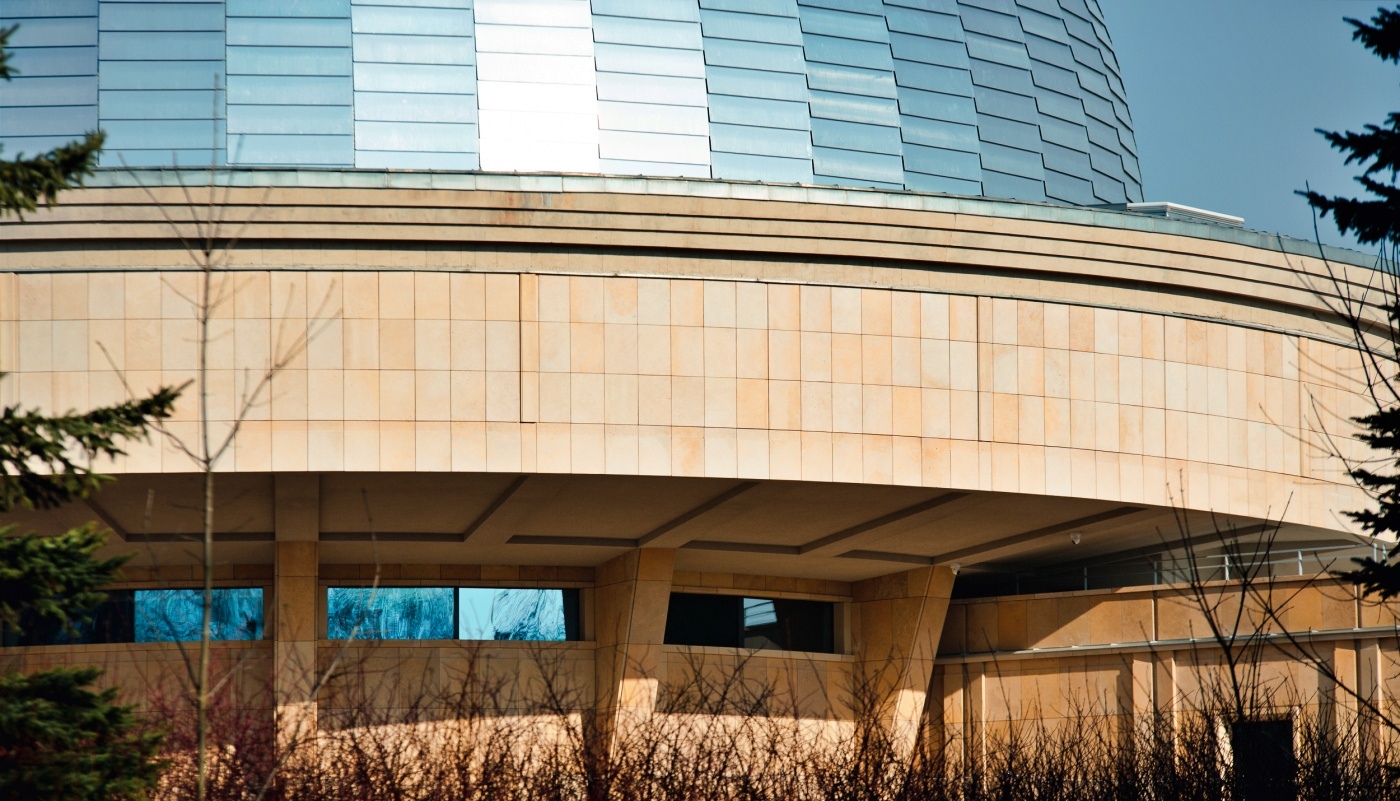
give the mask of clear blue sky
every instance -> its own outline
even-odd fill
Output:
[[[1248,228],[1313,239],[1311,213],[1303,199],[1291,194],[1307,182],[1323,193],[1356,195],[1361,188],[1351,180],[1360,171],[1329,146],[1313,129],[1356,130],[1400,108],[1400,66],[1380,60],[1351,39],[1351,30],[1342,17],[1370,18],[1382,3],[1370,0],[1101,0],[1128,94],[1139,150],[1146,200],[1175,202],[1244,217]],[[1353,240],[1340,238],[1330,218],[1319,223],[1324,242],[1356,248]]]

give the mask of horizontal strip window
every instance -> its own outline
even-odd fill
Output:
[[[385,122],[361,121],[355,125],[356,149],[383,151],[463,152],[475,150],[478,136],[476,124],[425,122]]]
[[[351,19],[354,33],[415,34],[470,37],[473,33],[472,13],[466,10],[434,8],[430,9],[420,8],[409,9],[377,6],[357,6],[353,8]]]
[[[1015,41],[1020,39],[1022,32],[1021,24],[1018,17],[979,9],[962,3],[958,11],[965,31],[982,33]]]
[[[975,125],[977,120],[975,104],[971,97],[907,88],[901,88],[898,99],[901,113],[907,117],[918,117],[970,125]]]
[[[1058,200],[1081,205],[1089,205],[1097,202],[1094,196],[1092,182],[1047,168],[1044,172],[1047,196]]]
[[[1076,64],[1072,50],[1067,44],[1040,36],[1028,34],[1025,39],[1026,49],[1032,60],[1046,63],[1067,69],[1074,69]]]
[[[894,79],[899,86],[963,96],[970,96],[972,92],[972,78],[970,70],[924,64],[910,61],[896,60],[894,64]]]
[[[479,170],[479,155],[474,152],[450,153],[439,153],[396,151],[373,151],[357,150],[355,154],[355,167],[364,169],[460,170],[471,171]]]
[[[788,183],[811,183],[813,176],[811,159],[806,158],[798,159],[746,154],[712,152],[711,157],[711,167],[714,178],[724,179]]]
[[[104,63],[102,67],[102,89],[212,89],[216,84],[223,85],[225,72],[223,61],[124,61]]]
[[[876,70],[847,65],[823,64],[814,62],[808,65],[808,79],[812,89],[880,97],[895,98],[897,93],[895,75],[888,69]]]
[[[1089,141],[1088,132],[1085,126],[1063,121],[1058,118],[1042,115],[1039,121],[1039,126],[1043,140],[1073,149],[1087,151],[1089,147]]]
[[[967,54],[971,57],[1024,69],[1030,69],[1029,55],[1023,43],[968,32],[966,42]]]
[[[836,653],[835,603],[806,600],[761,598],[711,594],[671,593],[669,601],[664,639],[665,644],[697,646]]]
[[[358,91],[394,91],[431,94],[474,94],[476,90],[476,73],[470,66],[377,64],[356,64],[354,71],[354,88]]]
[[[1039,151],[1042,143],[1042,139],[1037,125],[1014,121],[979,113],[978,118],[979,137],[985,142],[990,142],[1031,151]]]
[[[351,28],[347,20],[340,19],[258,18],[234,18],[228,20],[227,44],[231,46],[244,45],[347,47],[351,46]]]
[[[1079,97],[1082,91],[1079,85],[1078,75],[1075,71],[1032,60],[1032,83],[1038,87],[1074,97]]]
[[[1032,124],[1038,121],[1039,113],[1035,98],[1027,96],[986,87],[975,87],[974,96],[977,108],[981,113]]]
[[[598,43],[593,47],[597,68],[600,72],[617,72],[697,78],[705,78],[704,56],[696,50],[609,43]]]
[[[228,48],[227,73],[239,75],[315,75],[350,76],[352,68],[351,50],[344,47],[289,47],[267,46],[240,46]]]
[[[987,169],[1034,178],[1040,180],[1043,173],[1043,162],[1040,153],[1000,145],[984,140],[982,148],[982,166]]]
[[[220,32],[109,32],[102,35],[99,56],[102,60],[171,61],[208,60],[223,60],[225,48],[225,34]],[[106,68],[103,64],[104,80]]]
[[[876,153],[897,154],[901,153],[902,142],[899,128],[853,122],[814,118],[812,122],[812,141],[815,146],[828,147]]]
[[[968,59],[974,85],[985,86],[1028,95],[1033,95],[1033,84],[1030,70],[978,59]]]
[[[283,0],[226,0],[228,17],[285,17],[308,18],[326,17],[331,18],[344,18],[350,15],[350,0],[298,0],[294,3]]]
[[[465,94],[453,95],[393,92],[355,92],[355,116],[357,120],[371,121],[447,123],[475,123],[477,119],[477,104],[474,96]]]
[[[964,33],[959,17],[953,13],[941,13],[911,8],[901,8],[887,5],[885,11],[886,20],[889,30],[954,41],[963,41]],[[955,9],[950,2],[950,12]]]
[[[807,131],[810,127],[810,113],[808,103],[723,95],[712,95],[709,100],[710,116],[713,122],[739,125],[789,129]]]
[[[703,32],[706,37],[802,46],[802,32],[797,19],[790,17],[780,17],[713,10],[705,10],[700,13]]]
[[[224,9],[221,5],[180,3],[103,3],[100,10],[99,27],[103,31],[223,31],[225,19]]]
[[[476,640],[573,641],[581,639],[580,590],[572,589],[481,588],[473,587],[332,587],[327,590],[327,638],[332,639],[402,640]]]
[[[726,95],[807,102],[809,97],[807,75],[749,69],[708,66],[706,72],[708,90],[713,95]]]
[[[701,27],[693,22],[687,22],[595,15],[592,20],[592,35],[594,40],[601,43],[632,44],[647,44],[660,47],[700,50],[703,46]]]
[[[358,33],[353,36],[354,59],[358,62],[380,62],[400,64],[471,65],[476,62],[476,51],[473,38],[461,36],[425,36],[386,34],[366,34]]]
[[[92,46],[98,44],[98,26],[96,17],[22,19],[9,16],[8,12],[2,17],[5,27],[18,24],[22,30],[11,39],[14,44],[29,47],[47,47]]]
[[[21,75],[29,77],[78,76],[95,76],[97,72],[97,48],[93,46],[80,47],[26,48],[12,48],[7,50],[11,56],[11,66]]]
[[[38,17],[87,17],[96,16],[98,12],[98,0],[6,0],[0,19],[8,26],[8,20]]]
[[[19,136],[62,136],[75,137],[98,127],[97,107],[92,105],[75,106],[27,107],[21,111],[12,109],[0,115],[0,137]]]
[[[22,632],[7,627],[2,644],[9,646],[174,642],[197,641],[201,639],[203,612],[203,591],[198,589],[171,589],[167,590],[110,590],[105,600],[92,610],[90,620],[75,623],[73,631],[65,631],[59,623],[49,618],[37,617],[21,621]],[[211,598],[211,637],[218,641],[261,640],[263,636],[264,621],[263,588],[215,588]]]
[[[66,106],[95,104],[97,100],[97,76],[75,76],[70,77],[15,78],[5,83],[3,92],[0,96],[0,107],[33,106]]]

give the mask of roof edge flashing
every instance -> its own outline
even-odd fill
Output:
[[[1116,204],[1110,208],[1117,207],[1129,212],[1169,219],[1208,223],[1238,228],[1243,228],[1245,218],[1170,202],[1157,201],[1151,202],[1125,203],[1120,206]]]

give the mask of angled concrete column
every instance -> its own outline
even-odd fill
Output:
[[[855,583],[852,625],[858,681],[862,681],[862,700],[886,729],[896,750],[908,756],[919,742],[934,661],[948,607],[955,574],[948,567],[938,566],[911,570]]]
[[[602,565],[596,570],[595,619],[597,648],[595,654],[596,730],[603,753],[610,755],[630,726],[643,722],[650,717],[655,707],[662,663],[661,653],[674,566],[674,548],[645,548],[633,550]]]
[[[275,564],[273,596],[275,606],[274,635],[274,688],[279,746],[296,747],[314,741],[317,724],[317,703],[313,693],[316,676],[318,549],[319,509],[318,477],[306,473],[275,476]]]

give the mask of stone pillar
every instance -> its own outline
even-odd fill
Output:
[[[275,604],[273,669],[276,722],[279,746],[300,747],[314,743],[317,726],[317,703],[314,693],[316,674],[319,512],[318,477],[307,474],[280,474],[274,477],[275,519],[276,532],[273,599]]]
[[[856,673],[861,697],[857,701],[869,705],[868,709],[886,729],[898,753],[909,756],[919,741],[936,653],[947,611],[955,574],[948,567],[938,566],[911,570],[858,582],[853,589],[852,633],[855,647]]]
[[[1360,715],[1360,744],[1366,757],[1379,758],[1388,753],[1390,744],[1389,729],[1381,722],[1388,713],[1385,696],[1385,673],[1383,653],[1379,639],[1362,640],[1358,649],[1358,692],[1369,704]]]
[[[674,548],[644,548],[631,551],[597,567],[595,597],[595,650],[596,733],[602,753],[611,755],[629,727],[648,720],[655,708],[662,665],[661,653],[674,568]]]

